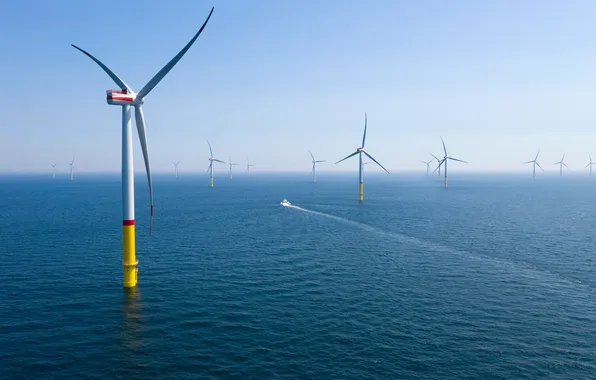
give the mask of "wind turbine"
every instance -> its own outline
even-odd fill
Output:
[[[248,157],[246,157],[247,161],[247,167],[246,171],[248,176],[250,173],[250,168],[255,166],[251,164],[250,163]]]
[[[237,163],[233,163],[231,159],[231,155],[229,158],[229,178],[231,181],[232,177],[232,168],[233,166],[237,166],[238,165]]]
[[[440,159],[431,153],[431,156],[437,161],[438,167],[434,170],[437,171],[438,169],[438,178],[440,178],[441,174],[441,167],[442,163]]]
[[[138,279],[138,272],[135,248],[134,213],[134,178],[132,140],[132,122],[131,105],[135,110],[136,124],[148,179],[150,207],[150,235],[152,230],[153,208],[153,191],[146,137],[146,132],[142,106],[144,99],[151,91],[168,73],[186,53],[201,33],[208,22],[214,9],[212,8],[207,18],[198,31],[179,53],[164,66],[137,94],[109,68],[89,53],[74,45],[72,46],[86,55],[99,65],[118,86],[119,90],[106,90],[108,104],[122,106],[122,175],[123,229],[123,276],[124,287],[135,287]],[[142,29],[130,35],[125,39],[130,40],[133,34],[137,35],[133,40],[142,34]]]
[[[429,176],[430,168],[430,162],[431,164],[433,160],[432,159],[427,162],[425,161],[420,161],[426,165],[426,171],[427,177]]]
[[[69,163],[70,167],[70,173],[69,177],[72,182],[73,178],[74,164],[75,160],[73,156],[72,162]]]
[[[52,164],[53,172],[53,178],[55,178],[55,170],[56,164]]]
[[[314,156],[310,150],[308,150],[312,158],[312,166],[313,182],[316,182],[316,163],[321,163],[326,161],[324,160],[315,160]]]
[[[336,162],[336,164],[356,155],[359,155],[359,200],[363,202],[363,167],[362,154],[364,154],[378,165],[389,174],[389,172],[376,160],[368,153],[364,149],[366,136],[367,124],[367,115],[365,112],[365,125],[362,143],[361,147],[357,148],[355,152]]]
[[[176,161],[178,162],[173,162],[173,165],[175,169],[175,177],[178,178],[178,166],[180,162],[180,160]]]
[[[536,155],[534,160],[528,161],[523,164],[533,163],[533,179],[535,179],[535,174],[536,170],[535,169],[537,165],[543,172],[544,170],[539,164],[537,161],[537,159],[540,151],[539,149]]]
[[[559,162],[555,162],[554,165],[557,165],[557,163],[560,167],[560,176],[562,176],[562,169],[564,165],[568,170],[570,168],[564,163],[565,153],[564,153],[561,160]]]
[[[590,159],[589,163],[587,164],[585,168],[589,166],[590,170],[589,172],[591,177],[592,175],[592,166],[596,164],[596,163],[593,162],[591,158],[591,155],[589,155],[589,159]]]
[[[440,166],[444,163],[444,187],[447,187],[448,185],[447,168],[447,164],[448,160],[459,161],[457,162],[467,163],[467,162],[460,159],[455,158],[448,155],[447,152],[444,142],[444,141],[441,136],[441,139],[444,151],[444,156],[442,160],[439,163],[438,169],[440,170]]]
[[[213,162],[225,163],[224,161],[214,158],[211,147],[211,146],[208,140],[207,142],[209,146],[210,152],[209,162],[210,160],[209,168],[208,166],[207,172],[210,172],[210,187],[214,187],[213,167]]]

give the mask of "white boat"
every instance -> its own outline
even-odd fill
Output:
[[[291,206],[291,204],[288,200],[284,198],[282,202],[280,202],[281,205],[285,207],[287,207]]]

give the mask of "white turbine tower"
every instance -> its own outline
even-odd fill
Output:
[[[250,173],[250,168],[255,166],[251,164],[250,163],[250,162],[248,158],[249,157],[246,157],[247,161],[247,167],[246,171],[248,176]]]
[[[72,162],[69,163],[70,167],[70,173],[69,177],[72,182],[73,178],[74,164],[75,160],[73,156]]]
[[[209,141],[207,141],[208,145],[209,145],[210,153],[209,162],[210,160],[209,168],[208,166],[207,172],[210,172],[210,187],[214,187],[213,167],[213,162],[225,163],[224,161],[217,159],[213,157],[213,153]]]
[[[596,163],[593,162],[591,158],[591,155],[589,155],[589,160],[590,160],[588,164],[584,167],[586,168],[589,167],[589,173],[591,177],[592,175],[592,166],[596,164]]]
[[[238,165],[237,163],[233,163],[231,159],[231,157],[229,157],[229,178],[231,181],[232,177],[232,168],[233,166],[237,166]]]
[[[52,164],[53,171],[52,175],[53,173],[53,178],[55,178],[55,170],[56,164]]]
[[[448,161],[451,160],[464,163],[468,163],[467,162],[460,159],[455,158],[449,155],[448,155],[445,144],[441,136],[441,139],[444,151],[444,155],[442,160],[440,160],[439,164],[436,170],[440,170],[442,164],[443,166],[444,164],[444,185],[445,189],[448,185],[447,168]]]
[[[554,165],[559,165],[560,169],[560,176],[562,176],[562,172],[563,166],[569,169],[569,167],[564,163],[565,153],[564,153],[561,160],[559,162],[555,162]]]
[[[316,163],[321,163],[326,161],[324,160],[315,160],[314,156],[310,150],[308,150],[311,156],[312,160],[312,168],[313,182],[316,182]]]
[[[543,172],[544,170],[540,165],[537,160],[540,150],[538,150],[534,160],[528,161],[523,164],[533,163],[533,179],[535,179],[536,167],[537,165]]]
[[[146,132],[142,106],[144,99],[151,91],[169,72],[185,54],[202,32],[209,20],[214,9],[212,8],[207,18],[198,31],[180,52],[163,67],[137,94],[119,77],[105,65],[89,53],[74,45],[72,46],[86,55],[101,67],[115,83],[119,86],[120,90],[107,90],[107,104],[122,106],[122,172],[123,216],[123,247],[124,287],[136,287],[138,273],[135,249],[134,216],[134,182],[132,136],[132,124],[131,105],[135,110],[136,124],[148,179],[150,208],[150,234],[152,229],[153,209],[153,195],[151,175],[146,136]],[[136,33],[138,38],[142,30]],[[136,38],[127,37],[128,40]]]
[[[426,165],[426,175],[429,176],[430,168],[430,163],[434,162],[433,161],[432,158],[431,160],[427,162],[425,161],[420,161]]]
[[[179,160],[175,162],[173,162],[173,164],[175,171],[175,177],[178,178],[178,166],[180,162],[180,160]]]

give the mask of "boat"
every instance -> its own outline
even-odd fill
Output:
[[[284,198],[282,202],[280,202],[281,205],[285,207],[287,207],[291,206],[291,204],[288,200]]]

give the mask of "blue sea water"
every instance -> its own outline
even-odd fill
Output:
[[[532,181],[528,176],[453,174],[448,190],[434,178],[415,175],[366,175],[364,204],[357,201],[357,178],[353,175],[321,175],[314,185],[305,174],[255,174],[250,177],[239,175],[231,181],[219,174],[212,189],[203,175],[156,175],[154,184],[156,212],[153,235],[148,237],[148,210],[146,180],[141,174],[136,177],[137,251],[139,262],[139,286],[131,291],[123,290],[121,260],[121,192],[119,175],[77,175],[74,181],[46,176],[0,176],[0,378],[153,378],[258,379],[587,379],[596,378],[596,269],[594,257],[596,230],[596,182],[585,178],[543,178]],[[284,208],[278,203],[285,197],[300,208]]]

